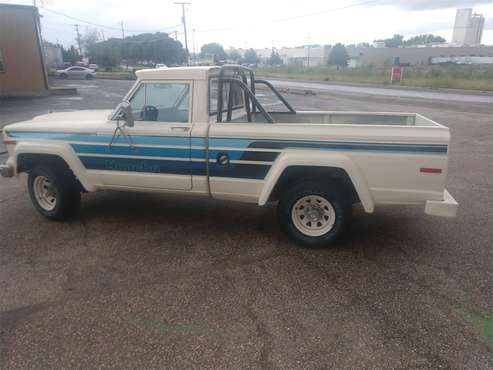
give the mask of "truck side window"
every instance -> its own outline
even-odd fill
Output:
[[[186,83],[143,83],[130,100],[131,106],[135,121],[175,122],[185,123],[189,121],[189,106],[190,84]]]

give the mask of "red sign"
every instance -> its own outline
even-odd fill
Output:
[[[396,82],[401,82],[402,78],[402,67],[398,66],[393,66],[391,72],[391,83]]]

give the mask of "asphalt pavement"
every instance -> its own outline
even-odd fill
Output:
[[[0,369],[55,368],[210,368],[313,369],[348,368],[493,369],[493,105],[482,102],[456,101],[319,91],[314,95],[286,94],[287,99],[298,109],[386,111],[415,111],[452,128],[448,189],[460,203],[458,218],[446,219],[424,215],[422,207],[379,207],[374,214],[366,214],[356,206],[350,232],[331,250],[308,250],[294,246],[280,231],[274,206],[263,207],[182,196],[112,192],[84,194],[79,216],[71,222],[49,222],[36,213],[29,200],[24,179],[0,179]],[[0,125],[49,111],[114,107],[133,82],[95,80],[57,82],[77,86],[79,95],[0,101]],[[262,96],[271,106],[277,105],[271,97]]]

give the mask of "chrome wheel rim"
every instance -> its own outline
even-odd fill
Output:
[[[328,200],[318,195],[309,195],[301,198],[293,205],[291,213],[292,221],[297,230],[301,232],[302,234],[313,237],[317,237],[325,234],[333,228],[336,220],[336,216],[334,208]]]
[[[43,176],[37,176],[34,180],[33,185],[33,189],[36,200],[38,204],[43,210],[47,211],[51,211],[56,208],[57,196],[57,192],[55,187],[51,181],[47,177]]]

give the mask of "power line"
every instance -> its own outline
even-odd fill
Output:
[[[315,12],[307,13],[299,15],[292,16],[284,18],[280,18],[271,20],[272,23],[284,22],[286,21],[303,18],[316,16],[327,13],[332,12],[344,10],[349,8],[361,6],[379,2],[383,0],[368,0],[363,2],[355,3],[344,6],[322,10]],[[219,28],[202,29],[197,29],[197,32],[204,32],[202,33],[210,32],[214,32],[225,31],[256,26],[258,26],[258,23],[254,24],[247,24],[239,26],[235,26]]]
[[[296,19],[309,17],[316,16],[322,14],[348,9],[349,8],[361,6],[379,2],[382,0],[367,0],[369,1],[358,2],[360,3],[355,3],[344,6],[333,8],[328,9],[315,12],[307,13],[299,15],[284,18],[274,19],[273,22],[282,22],[291,20]]]
[[[111,26],[106,25],[93,22],[89,21],[76,17],[66,14],[44,7],[42,9],[45,11],[77,21],[83,23],[91,25],[97,27],[102,28],[119,31],[121,30],[121,27]],[[127,32],[134,33],[150,33],[164,31],[178,27],[180,24],[167,27],[153,31],[151,30],[126,30]]]

